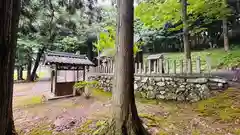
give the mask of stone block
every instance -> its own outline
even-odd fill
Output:
[[[174,81],[182,83],[183,82],[185,82],[185,79],[183,78],[174,78]]]
[[[165,96],[163,95],[158,94],[157,96],[156,94],[156,99],[161,99],[159,100],[165,99]]]
[[[135,77],[135,79],[134,77],[135,81],[140,81],[141,79],[141,77]]]
[[[147,94],[147,99],[155,99],[156,97],[156,93],[152,91],[148,91]]]
[[[147,77],[143,77],[141,81],[142,83],[146,83],[148,80],[148,78]]]
[[[208,81],[208,79],[204,78],[196,78],[194,79],[187,79],[187,81],[185,82],[192,83],[197,83],[201,84],[209,82]]]
[[[222,78],[209,78],[209,81],[219,83],[225,83],[223,84],[227,83],[227,80]]]
[[[184,88],[177,88],[176,93],[179,94],[177,93],[181,93],[187,90]]]
[[[162,78],[161,77],[157,77],[153,79],[157,82],[163,81],[162,80]]]
[[[166,91],[160,91],[158,92],[162,95],[166,93]]]
[[[177,96],[177,101],[185,101],[186,100],[184,95],[181,94]]]
[[[176,100],[177,97],[178,96],[174,93],[168,92],[170,93],[166,93],[165,98],[168,100]]]
[[[165,86],[166,85],[165,82],[158,82],[157,85],[161,87]]]
[[[200,100],[202,99],[197,95],[198,94],[193,91],[191,91],[187,97],[187,100],[191,102],[196,102]]]

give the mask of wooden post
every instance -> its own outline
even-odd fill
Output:
[[[201,61],[199,56],[198,55],[196,62],[196,71],[197,73],[201,73]]]
[[[112,72],[113,68],[113,62],[114,61],[110,60],[110,70],[109,68],[110,71],[108,72],[112,73],[113,71]]]
[[[65,82],[67,82],[67,70],[64,70],[65,76]]]
[[[51,92],[53,92],[53,83],[56,83],[54,81],[55,73],[53,69],[51,71]]]
[[[183,68],[184,63],[183,65],[183,60],[180,60],[180,73],[183,74],[184,68],[183,70],[184,66]]]
[[[116,66],[115,68],[115,66],[117,65],[113,64],[113,73],[115,73]]]
[[[85,66],[83,66],[83,81],[85,81],[85,74],[86,76],[85,70]]]
[[[104,66],[104,73],[107,73],[107,63],[105,63]]]
[[[73,70],[74,76],[73,74],[74,78],[74,82],[78,82],[76,80],[75,72],[76,73],[75,71],[77,70]],[[73,96],[76,96],[76,90],[77,89],[73,88]]]
[[[103,73],[104,72],[104,68],[102,64],[100,67],[100,73]]]
[[[136,62],[134,66],[135,72],[133,73],[137,74],[138,72],[136,71],[138,71],[137,67],[137,63]]]
[[[106,63],[106,73],[110,72],[109,71],[109,63]]]
[[[151,60],[149,60],[148,63],[148,73],[151,74]]]
[[[77,81],[79,81],[79,69],[77,67]]]
[[[57,66],[56,64],[55,71],[55,79],[54,83],[53,87],[54,85],[53,92],[55,96],[56,94],[56,85],[58,81],[57,82],[58,71]]]
[[[111,69],[112,67],[111,72],[112,74],[114,71],[114,61],[112,59]]]
[[[188,67],[187,68],[187,73],[190,74],[192,73],[192,64],[191,59],[188,59],[187,62]]]
[[[73,81],[76,82],[75,70],[73,70]]]
[[[162,74],[163,72],[163,59],[161,57],[159,60],[159,73]]]
[[[156,61],[154,61],[153,65],[154,65],[153,69],[154,67],[154,71],[152,72],[156,73],[157,68],[156,67]]]
[[[109,61],[108,66],[108,73],[111,73],[111,61]]]
[[[173,60],[173,73],[176,74],[176,60]]]
[[[169,68],[170,70],[169,65],[169,61],[170,60],[166,59],[166,71],[167,69],[166,73],[169,74]]]
[[[99,70],[99,66],[96,66],[97,73],[101,72]]]
[[[159,73],[159,60],[157,58],[156,63],[156,73]]]
[[[142,66],[141,68],[142,64],[141,63],[137,64],[139,65],[139,68],[138,73],[141,74],[142,72]]]
[[[146,66],[146,65],[143,61],[143,74],[146,74],[147,71]]]
[[[210,54],[208,54],[206,58],[207,70],[210,75],[211,72],[211,63]]]

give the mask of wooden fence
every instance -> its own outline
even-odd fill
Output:
[[[200,57],[197,57],[197,58],[185,60],[175,60],[166,58],[162,59],[152,60],[147,60],[146,62],[142,63],[135,63],[134,67],[135,69],[135,74],[197,74],[208,73],[210,74],[212,69],[210,57],[206,57],[206,59],[205,60],[201,60]],[[90,68],[90,73],[114,73],[115,65],[113,62],[114,61],[108,61],[107,63],[103,63],[102,65],[95,67]]]

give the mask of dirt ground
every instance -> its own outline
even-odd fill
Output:
[[[54,100],[45,102],[44,98],[42,95],[47,92],[48,87],[47,82],[39,82],[35,83],[14,84],[14,113],[15,125],[20,135],[50,135],[54,134],[63,135],[87,135],[98,134],[97,131],[103,127],[105,122],[111,115],[111,94],[95,90],[90,99],[85,99],[83,96],[71,98]],[[137,98],[137,105],[140,117],[143,119],[144,125],[152,135],[240,135],[240,90],[235,88],[230,88],[230,89],[210,99],[196,103],[177,103],[173,101],[165,102],[167,101],[160,101],[141,99]]]

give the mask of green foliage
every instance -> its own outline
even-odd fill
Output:
[[[106,49],[112,48],[115,49],[115,43],[116,33],[114,29],[116,29],[112,26],[108,26],[107,28],[106,26],[106,31],[108,32],[100,32],[99,37],[99,39],[97,43],[95,43],[95,46],[97,50],[101,52]]]
[[[236,51],[232,51],[228,53],[226,53],[228,54],[224,56],[220,59],[220,63],[218,64],[218,68],[231,67],[239,67],[240,65],[240,53]]]
[[[74,1],[65,2],[61,0],[52,0],[45,3],[42,1],[34,0],[29,1],[22,1],[22,5],[19,26],[19,30],[18,34],[19,38],[18,42],[16,59],[17,63],[16,65],[26,65],[26,55],[33,59],[33,54],[36,53],[39,49],[44,48],[48,50],[56,50],[61,51],[74,52],[80,48],[86,47],[83,43],[87,40],[88,34],[96,32],[95,28],[99,26],[94,24],[98,24],[101,14],[101,10],[95,6],[95,1],[85,1],[83,2],[78,0]],[[32,49],[30,54],[29,49]]]
[[[97,51],[101,52],[108,51],[108,52],[103,55],[105,55],[109,57],[113,57],[115,55],[116,51],[115,42],[116,44],[115,38],[116,40],[116,35],[115,26],[108,26],[104,28],[106,29],[105,30],[104,32],[100,32],[99,39],[96,43],[94,43],[95,48],[96,46]],[[140,51],[141,51],[140,46],[141,48],[142,42],[135,42],[133,48],[134,54],[135,54]]]
[[[81,89],[81,88],[90,87],[88,88],[93,88],[100,83],[97,81],[81,81],[79,82],[78,82],[74,84],[74,88]]]
[[[180,2],[179,2],[175,0],[151,0],[149,1],[145,1],[138,5],[135,11],[135,16],[139,18],[147,27],[156,28],[160,28],[165,27],[172,28],[169,30],[178,30],[182,29],[181,20],[181,7]],[[224,1],[224,0],[188,0],[188,16],[189,14],[188,22],[190,26],[195,25],[196,21],[200,21],[202,25],[210,23],[216,20],[219,20],[225,17],[230,15],[231,12],[229,8],[228,9]],[[199,31],[200,26],[196,27],[193,28],[197,31]],[[173,27],[169,27],[171,23],[172,25],[177,24],[179,25]]]

